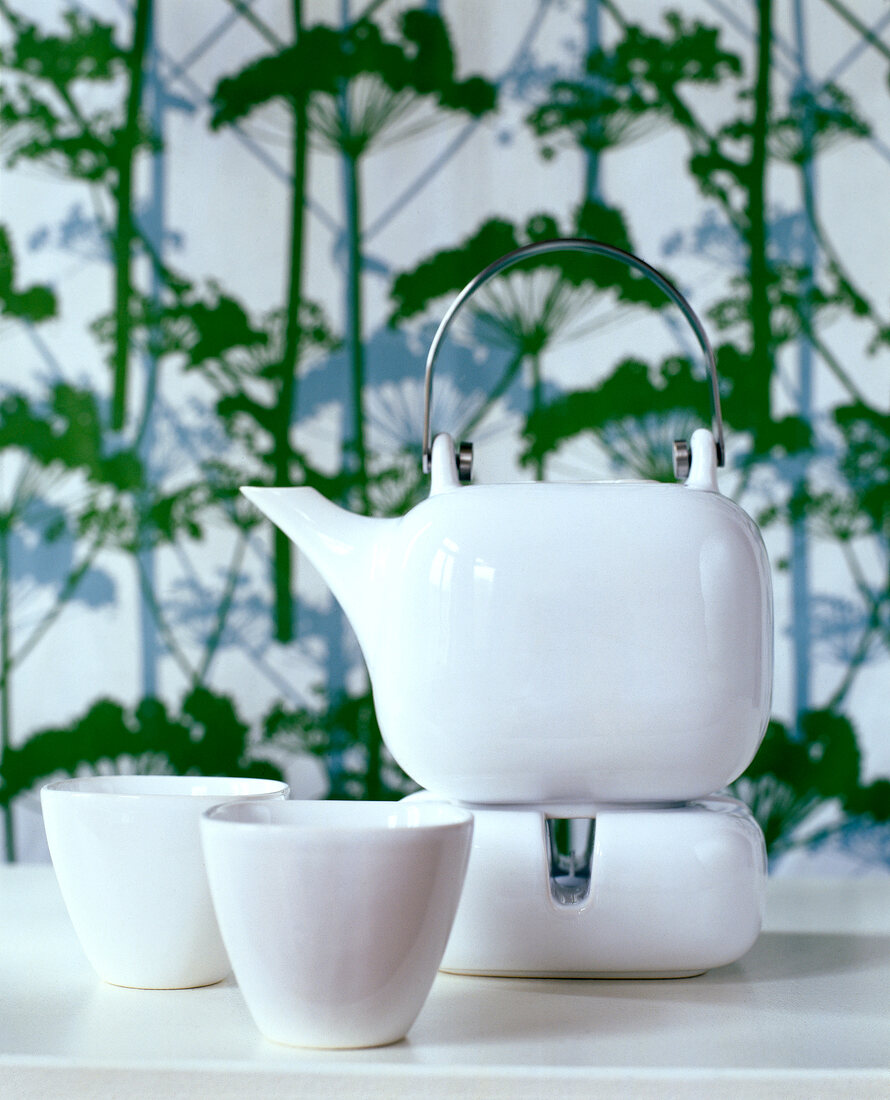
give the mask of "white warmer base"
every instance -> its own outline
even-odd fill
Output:
[[[502,807],[468,805],[475,818],[473,845],[464,891],[441,968],[453,973],[524,978],[672,978],[693,976],[738,960],[753,946],[762,926],[767,863],[762,834],[746,806],[732,798],[714,796],[691,803],[664,807],[637,805]],[[594,818],[593,844],[578,878],[554,881],[547,819]],[[558,881],[578,882],[567,902]],[[426,800],[434,796],[424,792],[411,798]]]

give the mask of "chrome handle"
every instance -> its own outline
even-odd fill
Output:
[[[430,413],[433,369],[441,345],[459,309],[482,285],[499,273],[523,259],[555,251],[581,251],[617,259],[643,273],[676,304],[692,328],[705,357],[709,373],[712,408],[712,428],[716,443],[718,467],[724,465],[724,435],[715,358],[708,336],[700,320],[688,301],[660,272],[636,256],[616,247],[597,241],[581,238],[565,238],[538,242],[515,249],[490,264],[472,279],[455,299],[442,319],[433,339],[427,356],[424,386],[424,417],[422,467],[424,474],[430,471],[432,442]],[[685,478],[689,472],[690,452],[687,441],[674,441],[674,469],[678,478]],[[461,447],[460,480],[469,480],[472,467],[472,444],[463,443]]]

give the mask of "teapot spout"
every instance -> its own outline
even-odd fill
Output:
[[[383,589],[382,578],[389,532],[399,520],[374,518],[354,514],[330,502],[314,489],[307,487],[242,487],[241,493],[292,541],[320,573],[347,615],[369,664],[373,647],[373,624],[379,621],[377,603]]]

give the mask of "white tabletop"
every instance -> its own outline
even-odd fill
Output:
[[[890,1097],[890,877],[826,881],[779,878],[770,881],[765,931],[749,954],[737,963],[693,979],[630,981],[495,979],[440,974],[408,1039],[387,1049],[346,1052],[306,1052],[265,1041],[256,1030],[232,979],[205,989],[157,992],[122,989],[99,982],[81,954],[49,866],[0,866],[0,1096],[16,1100],[62,1096],[149,1098],[194,1096],[219,1098],[420,1096],[425,1100],[459,1097],[655,1098],[811,1098]]]

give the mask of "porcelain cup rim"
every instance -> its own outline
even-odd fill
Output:
[[[44,785],[40,792],[77,798],[98,798],[112,800],[176,801],[182,803],[192,800],[205,800],[215,803],[222,799],[248,799],[258,802],[289,797],[290,790],[287,782],[261,777],[212,776],[194,775],[179,776],[167,775],[113,775],[103,776],[70,777],[53,781]]]
[[[471,811],[444,800],[423,802],[372,800],[301,800],[275,801],[264,799],[242,799],[211,807],[202,813],[202,823],[250,832],[288,833],[294,836],[344,834],[384,837],[410,833],[461,830],[472,824],[474,819]],[[249,818],[261,806],[265,820]]]

